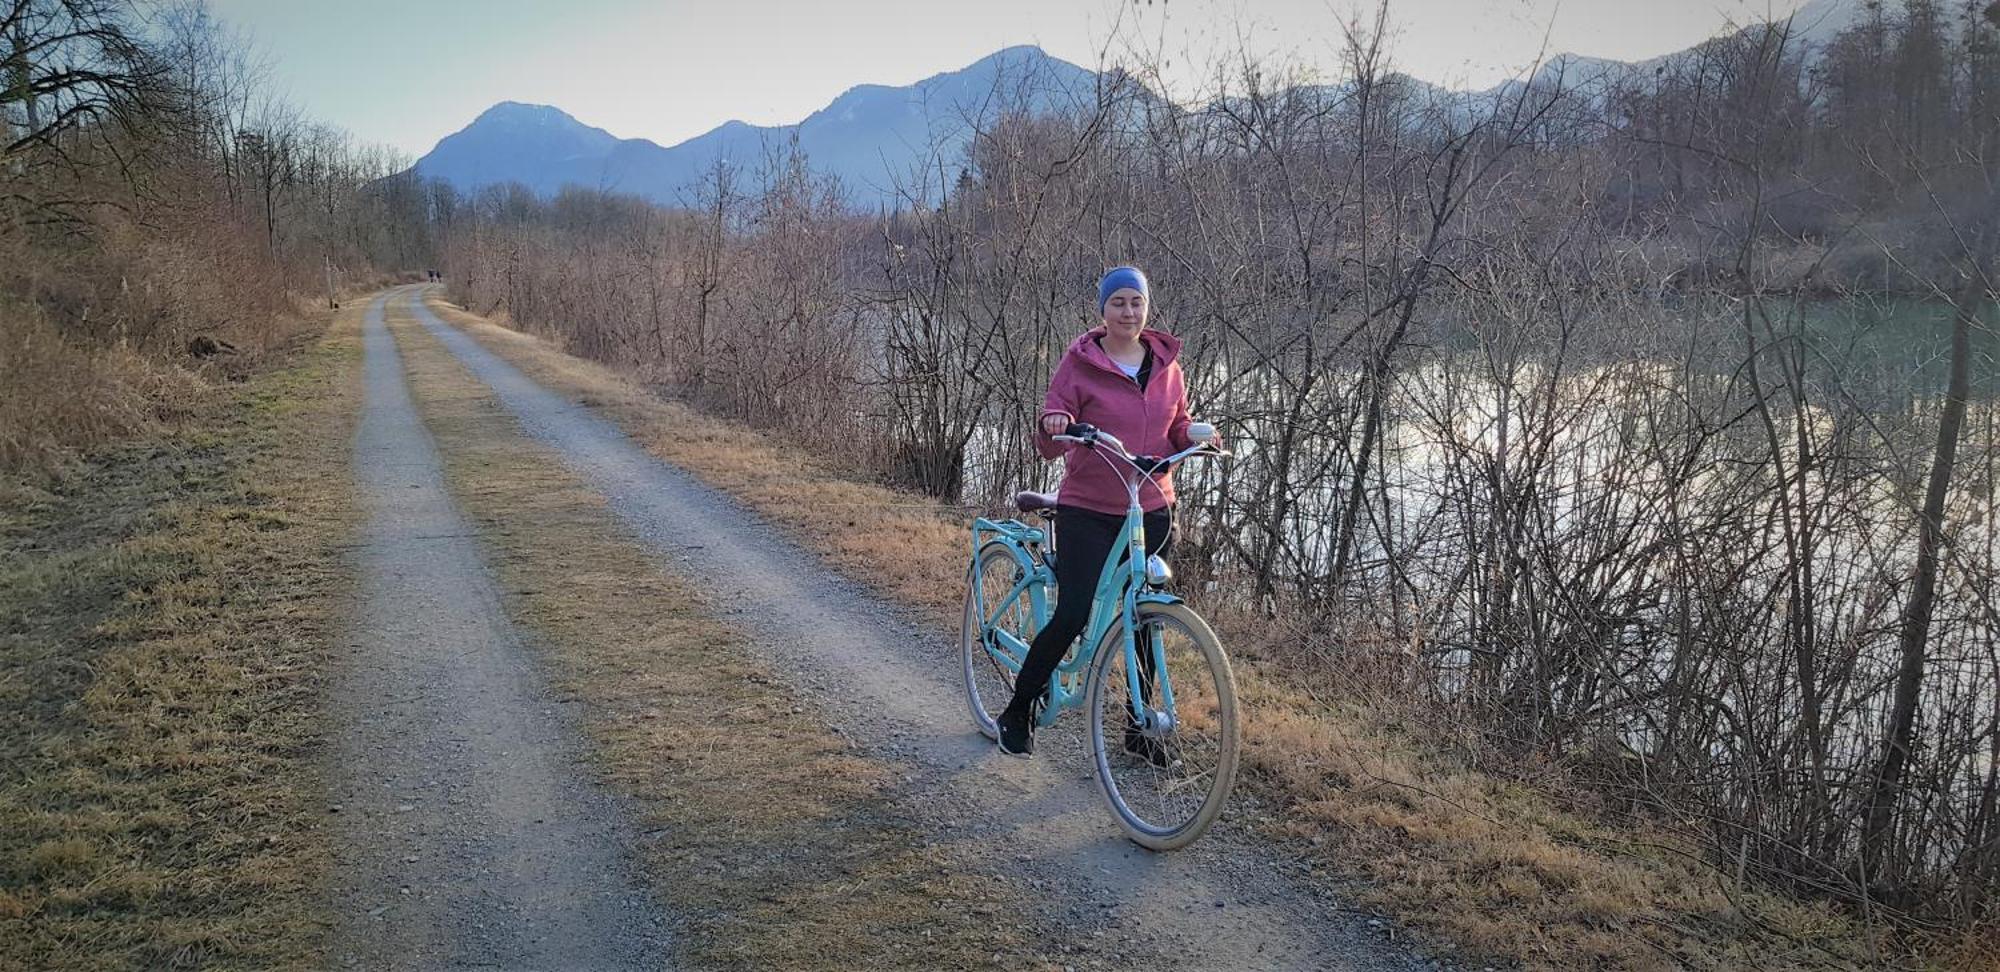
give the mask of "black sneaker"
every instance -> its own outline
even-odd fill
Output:
[[[1039,703],[1025,707],[1010,706],[996,720],[998,731],[998,747],[1002,754],[1024,758],[1032,756],[1034,748],[1033,737],[1036,717],[1040,708]]]
[[[1123,749],[1125,753],[1159,768],[1167,768],[1173,763],[1173,756],[1167,744],[1146,734],[1134,727],[1128,727],[1123,734]]]

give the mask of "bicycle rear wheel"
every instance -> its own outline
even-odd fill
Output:
[[[982,548],[969,568],[960,640],[964,684],[973,721],[985,736],[998,739],[997,718],[1012,697],[1016,673],[992,654],[982,636],[982,618],[995,618],[995,626],[1025,641],[1031,639],[1032,611],[1026,597],[1009,597],[1015,586],[1034,567],[1007,545],[995,543]]]
[[[1219,641],[1207,624],[1184,603],[1140,604],[1136,626],[1140,660],[1137,673],[1119,642],[1120,628],[1114,625],[1100,645],[1091,672],[1086,706],[1090,722],[1090,746],[1100,786],[1116,818],[1132,840],[1153,850],[1175,850],[1186,846],[1201,836],[1220,813],[1232,790],[1239,756],[1238,712],[1233,673]],[[1141,717],[1134,714],[1133,683],[1138,684]],[[1148,658],[1148,639],[1158,643],[1158,653]]]

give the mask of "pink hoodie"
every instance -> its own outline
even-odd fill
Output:
[[[1178,362],[1181,340],[1158,330],[1141,330],[1140,339],[1152,350],[1153,367],[1143,392],[1135,378],[1126,376],[1097,341],[1106,331],[1101,325],[1074,339],[1052,375],[1042,414],[1067,414],[1071,420],[1091,424],[1117,437],[1136,455],[1164,456],[1188,447],[1187,429],[1190,423],[1183,370]],[[1036,445],[1044,459],[1065,458],[1066,477],[1057,496],[1062,504],[1123,516],[1130,500],[1111,464],[1075,444],[1054,442],[1036,422]],[[1174,496],[1171,472],[1155,478],[1161,489],[1140,486],[1141,508],[1150,512],[1171,504]]]

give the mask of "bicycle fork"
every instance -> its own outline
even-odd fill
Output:
[[[1147,584],[1149,557],[1144,529],[1143,513],[1135,503],[1127,512],[1135,522],[1127,550],[1128,568],[1133,574],[1125,593],[1125,631],[1121,648],[1138,663],[1127,668],[1128,691],[1132,700],[1129,713],[1134,728],[1148,736],[1164,737],[1173,732],[1176,722],[1170,681],[1164,677],[1164,649],[1155,635],[1144,627],[1138,615],[1138,593]],[[1156,708],[1153,701],[1157,686],[1162,704]]]

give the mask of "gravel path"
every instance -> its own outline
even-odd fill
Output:
[[[531,658],[507,623],[474,535],[447,493],[436,448],[413,407],[399,354],[383,319],[384,302],[375,300],[364,319],[366,403],[356,442],[355,471],[370,517],[357,558],[361,581],[345,657],[336,660],[331,707],[337,724],[331,808],[335,814],[337,921],[331,959],[338,967],[389,968],[625,969],[665,967],[668,935],[659,910],[641,884],[623,811],[592,784],[571,743],[578,735],[553,703]]]
[[[412,290],[402,293],[419,321],[500,397],[528,434],[557,449],[582,477],[605,495],[618,518],[668,564],[706,586],[760,641],[800,690],[817,695],[842,731],[874,755],[901,764],[904,802],[944,836],[990,848],[987,867],[1016,874],[1045,897],[1045,914],[1070,932],[1062,950],[1079,964],[1200,968],[1429,969],[1434,962],[1386,941],[1381,924],[1343,910],[1321,883],[1301,880],[1300,866],[1224,823],[1190,850],[1165,855],[1144,851],[1123,838],[1095,790],[1078,732],[1047,731],[1033,760],[1004,759],[972,728],[960,686],[955,633],[932,630],[853,584],[725,495],[646,453],[607,420],[548,390],[431,313]]]

